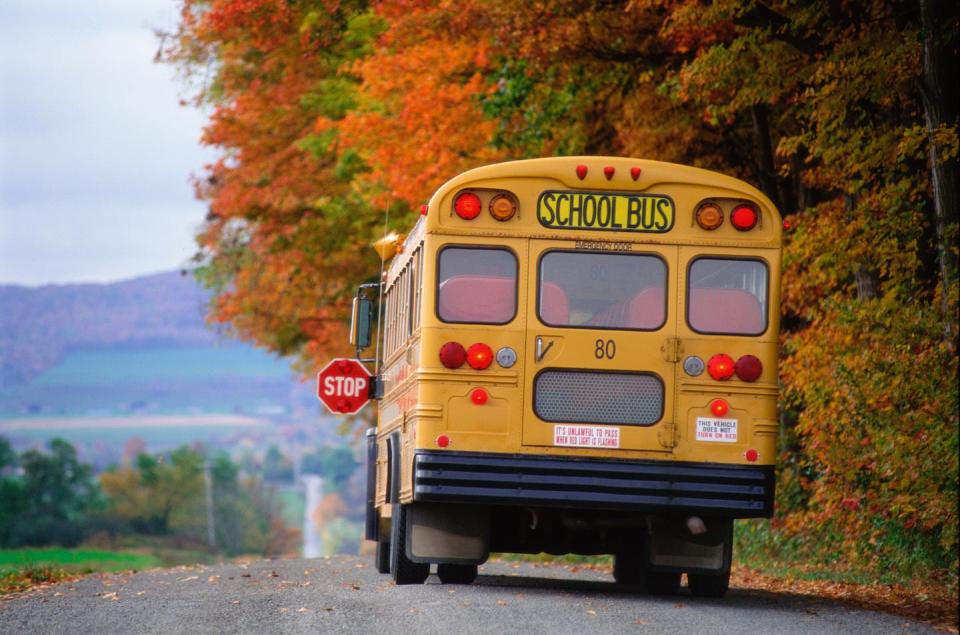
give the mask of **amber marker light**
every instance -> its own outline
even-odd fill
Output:
[[[493,359],[493,351],[489,346],[483,343],[476,343],[467,348],[467,361],[470,366],[477,370],[482,370],[489,367]]]
[[[480,406],[485,404],[488,402],[489,396],[486,390],[482,388],[476,388],[471,392],[470,397],[471,401],[476,405]]]
[[[730,379],[734,373],[734,361],[729,355],[723,354],[716,354],[708,360],[707,368],[708,372],[713,379],[722,381]]]
[[[696,212],[696,220],[698,225],[705,230],[712,230],[716,229],[722,225],[724,220],[722,211],[716,204],[710,203],[705,203],[700,205]]]
[[[506,194],[498,194],[490,200],[489,211],[492,217],[499,221],[508,221],[517,213],[517,205],[515,200],[510,196]]]
[[[724,417],[729,411],[729,404],[725,400],[721,399],[714,399],[710,404],[710,409],[712,414],[717,417]]]

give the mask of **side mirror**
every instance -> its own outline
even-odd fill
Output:
[[[373,300],[363,297],[358,296],[353,299],[350,333],[350,344],[356,347],[359,351],[370,346],[372,331],[372,326],[374,311]]]

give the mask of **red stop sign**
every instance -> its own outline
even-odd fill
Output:
[[[356,359],[337,358],[330,361],[318,374],[318,397],[332,414],[356,414],[369,400],[369,391],[371,375],[364,365]]]

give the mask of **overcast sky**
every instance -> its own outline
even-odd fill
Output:
[[[40,284],[49,282],[110,281],[176,268],[184,264],[194,251],[193,235],[205,213],[203,204],[194,200],[189,180],[214,154],[198,145],[204,115],[194,109],[177,105],[185,90],[170,67],[151,62],[158,46],[151,27],[173,28],[177,17],[177,0],[0,0],[0,283]]]

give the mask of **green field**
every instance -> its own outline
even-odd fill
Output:
[[[97,571],[112,571],[141,570],[162,566],[161,560],[152,555],[130,552],[117,552],[88,549],[42,548],[44,549],[24,549],[0,550],[0,571],[30,567],[57,567],[71,572],[82,573]]]

